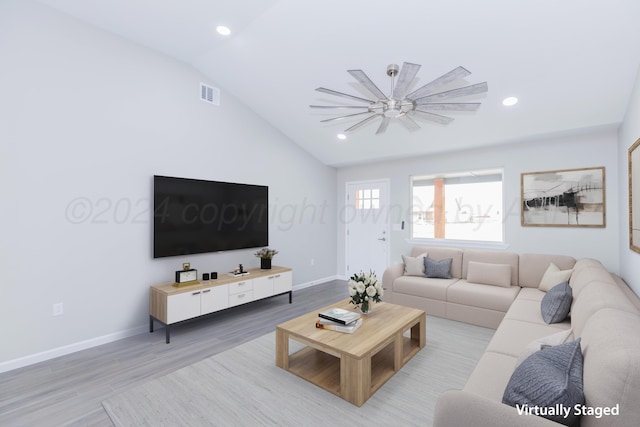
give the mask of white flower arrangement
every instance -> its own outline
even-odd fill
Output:
[[[362,272],[352,275],[348,283],[348,289],[352,304],[359,305],[362,312],[367,313],[370,311],[372,302],[381,302],[384,291],[374,272],[370,271],[369,273]]]

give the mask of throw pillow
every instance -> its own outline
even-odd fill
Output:
[[[502,402],[510,406],[530,408],[536,407],[547,409],[546,414],[539,414],[544,417],[564,425],[572,426],[580,422],[573,409],[575,405],[581,405],[585,403],[583,383],[583,360],[579,338],[578,340],[552,347],[543,349],[533,354],[515,369],[508,383],[503,396]],[[559,408],[564,408],[562,412],[557,410]]]
[[[467,280],[468,282],[505,287],[511,287],[511,266],[508,264],[495,264],[470,261],[468,264],[467,275]]]
[[[404,275],[417,276],[424,277],[425,271],[424,262],[423,258],[427,256],[427,252],[416,257],[412,257],[401,255],[404,263]]]
[[[568,281],[574,269],[566,270],[560,270],[554,263],[550,263],[550,265],[544,274],[539,285],[539,289],[545,292],[549,291],[554,286],[565,281]]]
[[[451,279],[452,277],[450,273],[450,270],[452,262],[452,258],[449,258],[438,261],[433,260],[427,257],[424,258],[425,272],[425,276],[429,278],[438,278]]]
[[[541,302],[541,313],[545,322],[549,324],[562,322],[568,315],[571,307],[572,299],[572,289],[566,281],[551,288],[543,298]]]
[[[537,339],[529,343],[524,349],[519,356],[516,362],[516,367],[520,365],[523,361],[533,354],[541,349],[559,345],[564,343],[568,340],[572,333],[572,329],[566,330]]]

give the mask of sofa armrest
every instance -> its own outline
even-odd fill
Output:
[[[516,408],[491,400],[475,394],[457,390],[449,390],[441,394],[436,403],[433,426],[438,427],[464,426],[485,427],[558,427],[560,424],[536,415],[519,414]]]
[[[388,292],[392,292],[392,285],[395,280],[399,277],[403,276],[404,272],[404,264],[396,264],[387,268],[384,272],[382,278],[382,284],[384,289]]]

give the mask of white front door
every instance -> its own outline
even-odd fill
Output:
[[[373,181],[347,183],[346,194],[346,201],[343,218],[345,222],[346,236],[346,272],[348,277],[361,271],[366,272],[373,270],[380,281],[384,270],[388,267],[389,239],[389,220],[388,215],[389,183],[385,180]]]

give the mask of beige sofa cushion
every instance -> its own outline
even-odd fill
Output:
[[[526,288],[522,288],[518,295],[517,299],[519,300],[523,299],[536,301],[540,303],[546,293],[541,291],[537,288]]]
[[[620,404],[620,413],[616,416],[603,417],[598,419],[592,416],[582,417],[581,427],[605,426],[609,427],[640,426],[640,411],[638,407],[640,400],[640,336],[640,316],[634,313],[619,311],[615,309],[602,309],[593,315],[584,326],[582,334],[582,344],[584,360],[584,389],[587,406],[598,407],[611,407]]]
[[[459,280],[451,285],[447,291],[447,302],[493,310],[506,313],[512,303],[515,299],[520,289],[518,286],[512,286],[507,288],[495,286],[472,283],[465,280]]]
[[[527,253],[519,255],[519,279],[518,284],[522,287],[538,288],[545,272],[552,262],[562,270],[572,269],[577,261],[572,257],[563,255],[558,255],[538,254]]]
[[[571,309],[571,323],[576,336],[582,336],[582,330],[590,317],[600,310],[610,308],[633,313],[638,314],[638,310],[629,300],[616,284],[608,282],[594,281],[585,286],[577,297],[574,297],[573,303]]]
[[[544,324],[539,324],[518,320],[505,318],[500,325],[487,347],[487,351],[505,354],[518,358],[527,345],[533,341],[561,331],[570,329],[569,323],[563,323],[562,328]]]
[[[495,264],[470,261],[468,265],[467,277],[467,281],[480,284],[508,287],[511,285],[511,266],[508,264]]]
[[[487,351],[481,357],[463,389],[464,391],[477,394],[498,402],[502,402],[502,397],[507,384],[515,368],[517,357],[504,354]]]
[[[570,326],[570,320],[566,318],[563,322],[551,324],[547,324],[542,317],[541,312],[541,303],[540,301],[518,297],[513,303],[506,314],[505,319],[519,320],[525,322],[533,323],[554,328],[565,329]]]
[[[538,288],[543,291],[547,292],[559,284],[563,282],[568,282],[574,269],[561,270],[558,266],[553,263],[550,263],[541,280]]]
[[[615,280],[611,274],[600,264],[596,265],[593,264],[579,269],[576,268],[570,279],[569,283],[573,291],[574,298],[578,297],[584,288],[593,282],[604,282],[612,284],[615,284]]]
[[[476,262],[498,264],[507,264],[511,266],[511,285],[518,286],[518,254],[510,252],[479,250],[465,250],[464,252],[462,266],[462,278],[467,280],[469,262]]]
[[[423,277],[403,276],[396,279],[393,283],[393,292],[443,301],[446,301],[447,288],[460,279],[434,279]]]
[[[415,276],[419,276],[424,277],[425,270],[424,259],[428,255],[426,252],[416,257],[411,257],[404,255],[402,255],[404,266],[404,275]]]

